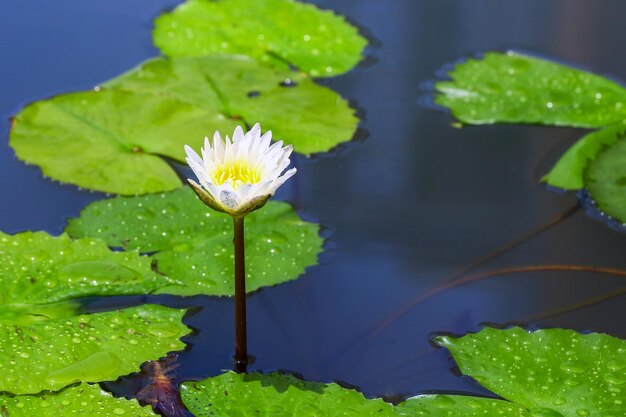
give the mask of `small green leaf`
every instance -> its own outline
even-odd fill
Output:
[[[422,416],[469,417],[530,417],[531,415],[525,408],[509,402],[500,400],[468,396],[452,395],[421,395],[407,400],[396,407],[397,415],[409,417]],[[538,414],[533,417],[541,417]]]
[[[598,153],[595,159],[588,163],[584,179],[585,187],[594,201],[600,211],[621,223],[626,223],[626,140],[622,137],[612,145],[604,148],[601,152]]]
[[[568,190],[577,190],[584,187],[584,172],[587,164],[595,158],[607,146],[612,145],[620,139],[626,136],[626,126],[620,125],[605,128],[587,135],[582,138],[572,146],[565,153],[547,175],[541,179],[552,186]]]
[[[109,246],[136,249],[145,253],[153,253],[152,257],[160,272],[176,280],[178,284],[159,289],[158,293],[185,295],[203,294],[214,295],[232,295],[234,291],[233,272],[232,219],[227,215],[210,210],[200,202],[188,186],[173,192],[135,197],[120,197],[93,203],[83,210],[79,218],[71,220],[66,230],[72,237],[96,237],[105,241]],[[297,278],[307,267],[315,264],[322,249],[323,240],[318,236],[318,225],[302,221],[288,204],[270,200],[266,206],[246,217],[246,238],[247,290],[252,291],[263,286],[273,285]]]
[[[172,284],[172,280],[151,271],[150,260],[133,252],[118,253],[110,251],[104,242],[92,239],[85,239],[73,241],[66,235],[53,237],[43,232],[25,232],[10,236],[0,232],[0,306],[4,309],[9,305],[52,303],[90,296],[146,294]]]
[[[155,305],[144,305],[119,311],[52,319],[43,318],[28,324],[0,321],[0,360],[2,376],[0,380],[0,391],[16,394],[32,394],[47,390],[57,390],[79,381],[94,382],[116,379],[120,376],[139,371],[139,365],[145,361],[158,359],[171,351],[184,349],[185,344],[178,340],[190,330],[180,322],[185,310],[177,310]]]
[[[511,52],[505,54],[491,52],[485,54],[482,59],[470,59],[456,66],[450,73],[452,81],[441,81],[436,84],[436,103],[451,109],[454,116],[464,123],[473,124],[516,123],[533,123],[551,125],[596,128],[620,123],[626,120],[626,90],[618,84],[603,77],[545,60]]]
[[[472,377],[485,387],[504,398],[529,409],[532,415],[557,417],[566,416],[626,416],[626,406],[623,402],[622,386],[626,381],[626,341],[601,334],[580,334],[570,330],[552,329],[529,332],[517,327],[505,330],[486,328],[475,334],[469,334],[459,338],[445,337],[436,338],[439,344],[449,349],[463,373]]]
[[[312,5],[289,0],[223,0],[219,1],[189,0],[172,11],[161,16],[156,20],[153,36],[155,44],[167,56],[199,56],[222,53],[246,54],[284,69],[289,63],[314,76],[327,77],[343,73],[353,68],[361,59],[363,50],[367,43],[354,26],[347,23],[344,18],[329,11],[323,11]]]
[[[88,189],[121,194],[139,194],[176,189],[182,185],[176,173],[161,156],[184,162],[185,155],[183,146],[194,140],[199,140],[215,130],[232,131],[236,124],[215,109],[211,111],[166,97],[105,90],[65,94],[29,105],[16,116],[10,136],[10,143],[19,158],[26,162],[40,166],[44,174],[60,181],[75,184]]]
[[[0,395],[0,416],[5,417],[108,417],[114,416],[141,417],[158,416],[148,407],[141,407],[136,400],[129,400],[122,398],[115,398],[96,385],[81,384],[77,386],[69,387],[57,393],[49,393],[37,395],[26,395],[14,396]]]
[[[214,55],[198,58],[154,59],[125,74],[106,83],[107,87],[171,98],[202,108],[218,116],[224,114],[233,119],[243,119],[249,126],[259,122],[264,130],[272,130],[274,138],[283,140],[292,145],[297,152],[305,154],[326,151],[352,138],[358,123],[358,119],[346,101],[330,89],[317,84],[307,77],[290,71],[269,68],[248,57],[233,55]],[[199,148],[204,136],[181,136],[190,145]],[[220,133],[232,135],[232,129]],[[207,128],[206,135],[212,136],[213,132]]]
[[[275,373],[266,375],[256,373],[246,374],[237,374],[228,372],[219,376],[195,382],[186,382],[181,385],[181,397],[187,408],[197,417],[265,416],[280,417],[305,416],[329,417],[338,415],[360,417],[393,417],[395,413],[392,406],[379,399],[368,400],[356,391],[343,388],[336,384],[324,384],[302,381],[292,376]]]

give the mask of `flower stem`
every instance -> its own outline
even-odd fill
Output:
[[[245,277],[246,279],[245,266],[244,233],[244,217],[233,217],[234,233],[234,260],[235,282],[235,323],[236,327],[235,331],[236,335],[235,350],[235,371],[239,373],[246,372],[248,362],[247,345],[246,301],[246,294]]]

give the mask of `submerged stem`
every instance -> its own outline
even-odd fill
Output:
[[[234,260],[235,282],[235,323],[236,327],[235,331],[236,335],[235,350],[235,371],[239,373],[245,372],[248,364],[247,343],[246,301],[245,270],[244,228],[244,217],[233,218],[234,232]]]

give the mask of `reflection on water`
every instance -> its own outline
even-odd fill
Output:
[[[315,3],[338,10],[370,30],[382,45],[371,52],[379,62],[326,82],[367,111],[363,125],[370,137],[331,157],[298,160],[299,175],[281,189],[279,198],[297,201],[305,217],[315,219],[332,229],[330,247],[317,266],[299,280],[257,292],[249,297],[250,352],[257,357],[252,369],[294,371],[313,381],[341,380],[360,387],[367,395],[390,396],[435,390],[485,393],[472,379],[454,376],[447,352],[428,343],[435,332],[462,333],[479,329],[482,323],[530,322],[530,326],[557,326],[605,332],[626,338],[621,298],[546,318],[540,316],[625,287],[624,277],[589,272],[537,271],[486,279],[433,295],[379,328],[381,321],[462,269],[566,212],[576,201],[576,195],[547,192],[537,180],[567,146],[582,135],[576,129],[506,126],[453,129],[447,116],[417,106],[420,82],[432,78],[442,63],[482,50],[517,47],[626,77],[626,56],[619,54],[626,36],[626,27],[613,17],[626,13],[626,4],[619,2],[549,1],[531,0],[514,4],[489,0],[446,0],[435,2],[412,0],[345,0],[341,2],[319,1]],[[150,43],[150,20],[162,10],[173,7],[176,1],[116,0],[98,4],[74,0],[52,3],[42,0],[26,0],[6,4],[0,17],[0,51],[11,59],[0,64],[0,83],[2,88],[0,132],[6,138],[10,116],[27,102],[61,92],[88,88],[156,54]],[[0,207],[0,229],[10,232],[39,228],[55,233],[86,204],[103,196],[41,179],[39,169],[17,162],[5,141],[0,151],[2,203]],[[560,264],[626,268],[625,237],[579,212],[480,267],[476,272],[529,265]],[[231,365],[233,303],[226,299],[200,297],[184,300],[167,297],[137,297],[133,300],[161,301],[173,306],[204,306],[188,316],[188,324],[200,331],[187,339],[194,347],[180,355],[179,379],[214,375]],[[91,307],[104,308],[102,300]]]

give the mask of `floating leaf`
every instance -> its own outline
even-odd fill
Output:
[[[480,59],[470,59],[456,66],[450,73],[451,81],[441,81],[436,84],[436,103],[451,109],[454,116],[462,122],[470,124],[514,123],[533,123],[562,126],[585,127],[603,127],[626,121],[626,90],[618,84],[600,76],[545,60],[513,52],[501,53],[489,52]]]
[[[159,306],[147,305],[119,311],[84,315],[77,298],[98,295],[144,294],[169,285],[174,281],[151,272],[150,260],[134,252],[112,253],[103,242],[90,239],[72,241],[65,235],[54,238],[42,232],[27,232],[11,236],[0,233],[0,374],[0,390],[17,394],[31,394],[46,390],[56,390],[75,382],[111,380],[139,369],[140,363],[156,359],[185,345],[177,339],[189,331],[181,322],[184,311]]]
[[[0,417],[65,417],[69,416],[76,417],[108,417],[112,416],[141,417],[158,416],[148,407],[141,407],[136,400],[129,400],[122,398],[115,398],[110,394],[104,391],[97,385],[82,384],[77,386],[69,387],[57,393],[49,393],[37,395],[26,395],[14,396],[0,395]]]
[[[158,289],[158,293],[185,295],[203,294],[216,295],[234,295],[232,233],[232,219],[227,215],[209,210],[197,198],[189,186],[173,192],[136,197],[120,197],[93,203],[83,210],[79,218],[71,220],[66,230],[72,237],[99,237],[112,247],[120,247],[151,253],[159,271],[178,281],[178,285]],[[305,268],[315,264],[323,242],[318,233],[318,226],[301,220],[287,203],[271,201],[264,208],[246,216],[246,260],[248,268],[247,285],[248,291],[294,279],[304,272]]]
[[[596,157],[601,150],[613,144],[626,135],[626,126],[613,126],[588,134],[567,150],[557,163],[551,170],[542,180],[552,186],[568,190],[576,190],[584,187],[584,172],[588,163]]]
[[[172,280],[151,271],[150,260],[133,252],[116,253],[109,250],[104,242],[92,239],[85,239],[73,241],[66,235],[53,237],[43,232],[26,232],[10,236],[0,232],[0,307],[0,311],[5,310],[8,305],[27,305],[52,303],[90,296],[146,294],[171,284]]]
[[[305,154],[326,151],[353,137],[358,121],[348,103],[332,90],[317,84],[307,77],[290,71],[269,68],[248,57],[233,55],[215,55],[198,58],[154,59],[104,85],[109,87],[173,98],[202,108],[218,116],[224,114],[233,119],[243,119],[249,126],[259,122],[264,130],[272,130],[274,137],[293,145],[296,151]],[[204,136],[181,136],[186,142],[200,144]],[[223,134],[232,134],[232,130],[222,130]]]
[[[171,351],[184,349],[184,344],[178,339],[190,331],[180,322],[185,311],[154,305],[145,305],[117,311],[55,319],[42,318],[38,321],[24,325],[8,321],[0,321],[0,367],[2,374],[0,381],[0,390],[17,394],[30,394],[48,390],[57,390],[79,381],[94,382],[116,379],[120,376],[139,371],[139,365],[145,361],[158,359]]]
[[[367,42],[352,25],[330,11],[323,11],[312,5],[289,0],[223,0],[219,1],[189,0],[172,11],[158,18],[155,23],[154,41],[164,54],[170,56],[200,56],[218,53],[246,54],[284,68],[289,63],[314,76],[333,76],[350,70],[359,62]]]
[[[256,373],[246,374],[238,374],[228,372],[219,376],[195,382],[186,382],[181,385],[181,394],[184,404],[197,417],[207,417],[254,416],[259,415],[277,417],[305,416],[327,417],[340,415],[348,417],[365,417],[369,416],[390,417],[395,415],[393,407],[379,399],[371,400],[366,399],[357,391],[343,388],[336,384],[324,384],[302,381],[292,376],[276,373],[265,375]]]
[[[140,194],[174,189],[182,185],[176,173],[161,156],[183,161],[185,157],[183,146],[193,140],[199,140],[214,130],[231,131],[236,124],[216,110],[209,110],[181,102],[173,98],[116,91],[91,91],[61,95],[29,105],[16,116],[9,140],[19,159],[40,166],[44,174],[60,181],[75,184],[85,188],[119,194]]]
[[[430,416],[461,417],[530,417],[531,415],[526,409],[518,405],[505,401],[493,399],[468,396],[452,395],[422,395],[407,400],[396,407],[397,415],[411,417],[432,415]],[[547,416],[532,415],[535,417],[551,417]]]
[[[439,337],[436,341],[450,350],[462,372],[473,377],[482,385],[504,398],[529,409],[533,416],[559,417],[566,416],[626,416],[626,405],[623,401],[623,385],[626,381],[626,341],[601,334],[580,334],[570,330],[552,329],[529,332],[517,327],[505,330],[486,328],[476,334],[470,334],[459,338]]]
[[[621,223],[626,223],[626,139],[620,138],[612,146],[606,147],[598,153],[597,157],[588,164],[585,173],[585,186],[600,211],[617,220]]]

